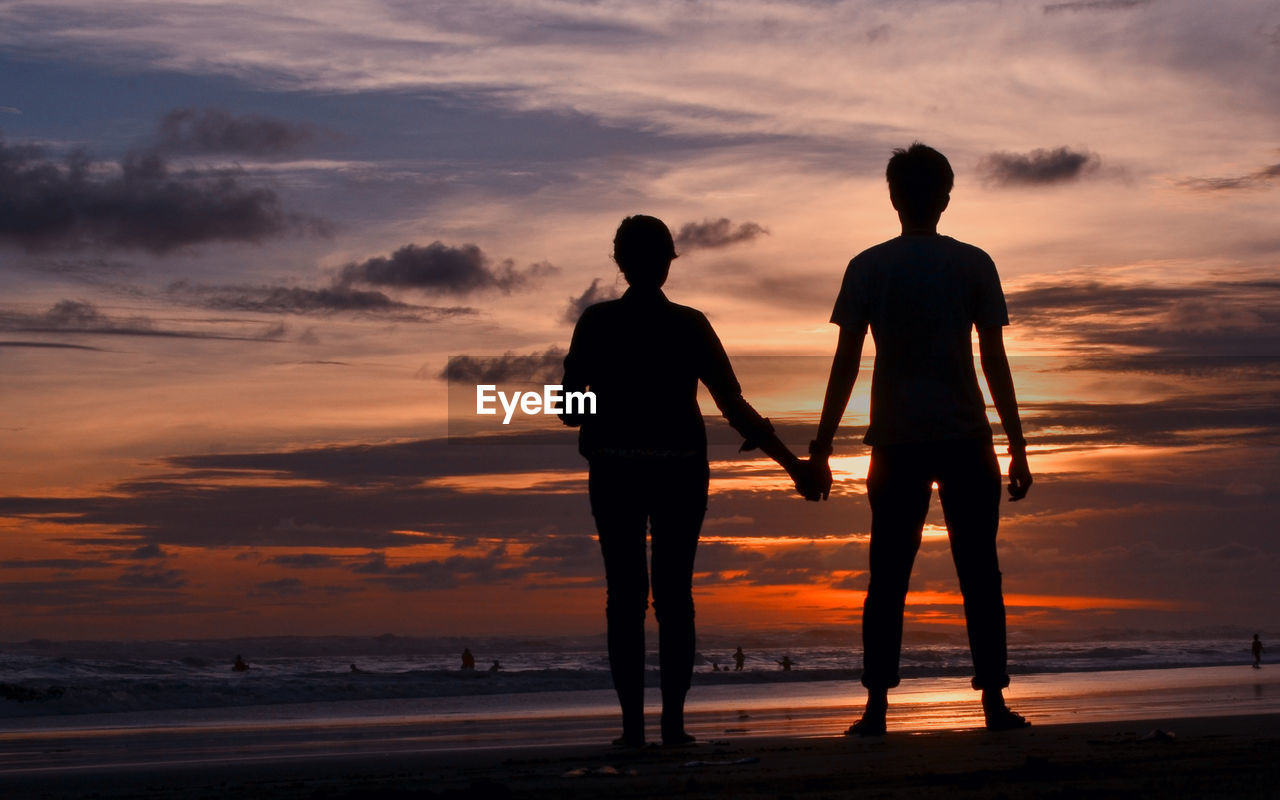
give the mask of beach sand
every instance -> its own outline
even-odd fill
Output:
[[[11,718],[0,725],[0,800],[11,798],[346,798],[658,798],[670,796],[717,798],[937,797],[1066,798],[1075,797],[1280,798],[1280,672],[1233,667],[1022,675],[1010,692],[1011,704],[1035,723],[1031,729],[1000,733],[984,731],[976,695],[962,678],[909,679],[893,693],[887,737],[864,739],[841,735],[858,713],[861,692],[849,680],[696,687],[685,721],[700,741],[692,748],[624,750],[605,744],[617,734],[618,712],[611,691],[588,691],[342,703],[310,703],[238,708]],[[649,719],[656,728],[658,697],[653,694]]]
[[[553,745],[411,752],[307,755],[89,767],[3,775],[4,797],[151,798],[410,798],[656,798],[675,795],[700,798],[950,797],[1057,798],[1082,797],[1272,798],[1280,796],[1280,715],[1264,715],[1050,725],[999,734],[978,730],[895,732],[877,740],[838,736],[713,739],[688,748],[629,751],[602,745]]]

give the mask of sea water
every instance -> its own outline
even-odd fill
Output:
[[[536,701],[513,701],[512,695],[548,695],[535,704],[570,704],[602,696],[611,703],[611,685],[604,637],[480,638],[383,637],[269,637],[245,639],[131,642],[57,642],[40,640],[0,644],[0,720],[67,715],[233,708],[290,704],[341,703],[457,698],[456,707],[480,714],[495,703],[505,709]],[[729,693],[776,693],[796,684],[855,681],[860,674],[861,650],[810,637],[784,636],[703,637],[693,678],[695,687],[721,687]],[[1143,637],[1132,635],[1072,641],[1010,643],[1010,672],[1017,675],[1105,672],[1248,665],[1251,660],[1247,637]],[[902,656],[903,678],[963,678],[972,672],[966,645],[955,640],[912,644],[909,637]],[[462,648],[470,648],[478,663],[475,670],[460,669]],[[746,655],[743,671],[734,670],[733,650],[740,639]],[[230,668],[235,655],[244,656],[251,669],[237,673]],[[657,686],[657,656],[650,653],[649,686]],[[779,665],[785,657],[795,664],[788,672]],[[695,691],[695,696],[714,696],[717,691]]]

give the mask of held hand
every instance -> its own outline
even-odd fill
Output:
[[[813,458],[806,461],[798,461],[788,470],[795,483],[796,489],[806,500],[814,502],[828,499],[832,481],[830,471],[825,460],[818,461]]]
[[[1026,496],[1032,484],[1033,480],[1025,452],[1014,452],[1012,458],[1009,469],[1009,483],[1007,487],[1011,502],[1019,501]]]
[[[815,503],[826,496],[812,469],[812,462],[797,460],[788,467],[788,472],[794,482],[797,492],[807,500]]]

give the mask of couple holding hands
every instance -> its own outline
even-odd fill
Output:
[[[833,483],[827,459],[854,385],[868,328],[876,345],[869,426],[864,441],[872,449],[867,493],[871,509],[870,578],[863,613],[865,711],[848,734],[884,735],[888,690],[898,685],[905,597],[935,482],[938,487],[963,599],[975,677],[988,729],[1005,730],[1030,725],[1005,705],[1002,690],[1007,686],[1005,614],[996,545],[1002,479],[972,358],[971,330],[977,328],[982,369],[1009,443],[1009,499],[1023,499],[1032,483],[1002,332],[1009,319],[996,268],[985,251],[937,233],[938,222],[949,201],[954,176],[946,157],[919,142],[895,152],[886,169],[890,198],[902,224],[902,235],[861,252],[848,265],[830,320],[841,328],[819,425],[805,462],[796,457],[744,398],[726,353],[703,313],[669,301],[661,290],[676,254],[670,230],[657,218],[639,215],[623,219],[614,239],[613,257],[629,286],[621,298],[587,307],[577,324],[565,362],[564,391],[592,390],[598,398],[597,414],[564,419],[580,429],[579,450],[589,461],[589,496],[606,570],[608,659],[624,722],[618,745],[643,746],[644,622],[651,588],[659,632],[662,742],[668,746],[693,742],[684,728],[683,710],[696,652],[691,576],[708,494],[706,439],[696,386],[704,382],[727,421],[744,437],[743,451],[758,448],[785,468],[806,500],[826,499]]]

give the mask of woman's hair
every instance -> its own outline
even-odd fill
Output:
[[[677,257],[671,232],[661,220],[651,216],[638,214],[627,217],[619,225],[613,241],[613,259],[631,285],[662,284],[672,260]]]

